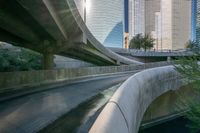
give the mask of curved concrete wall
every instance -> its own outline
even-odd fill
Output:
[[[166,92],[170,90],[174,90],[178,88],[183,85],[177,72],[175,71],[173,66],[168,66],[166,67],[162,67],[145,70],[134,75],[121,85],[121,86],[116,92],[105,107],[93,125],[89,132],[92,133],[137,133],[144,114],[149,105],[158,97]]]

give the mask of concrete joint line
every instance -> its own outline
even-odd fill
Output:
[[[117,106],[121,113],[124,119],[129,133],[130,133],[129,128],[128,122],[122,110],[117,102],[113,101],[109,101],[108,103],[113,103]]]

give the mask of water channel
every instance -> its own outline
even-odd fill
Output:
[[[93,97],[87,101],[81,104],[77,107],[73,109],[69,112],[58,119],[43,129],[38,132],[41,133],[87,133],[90,128],[97,117],[103,108],[107,101],[111,98],[114,93],[119,87],[122,84],[118,84],[105,90]],[[187,127],[187,123],[189,122],[186,118],[182,117],[180,117],[173,120],[154,126],[150,128],[140,130],[139,133],[190,133],[190,129]]]

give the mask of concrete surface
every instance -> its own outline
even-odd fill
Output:
[[[155,51],[151,50],[151,51],[146,50],[148,51],[140,50],[129,49],[115,48],[108,48],[111,50],[121,55],[129,55],[135,57],[176,57],[189,56],[193,56],[196,54],[190,50],[185,50],[187,49],[183,50],[175,51],[170,50],[166,51]]]
[[[61,116],[77,106],[81,103],[87,100],[96,95],[103,90],[107,89],[113,85],[120,83],[125,80],[133,74],[131,73],[127,74],[122,74],[110,76],[97,77],[91,78],[86,81],[81,82],[74,84],[70,84],[47,91],[42,92],[24,96],[9,100],[8,101],[0,102],[0,133],[34,133],[38,131],[57,119]]]
[[[92,34],[88,29],[81,16],[74,1],[75,0],[25,0],[7,0],[5,1],[0,1],[0,41],[10,43],[14,45],[23,47],[34,50],[41,53],[45,58],[44,65],[46,69],[51,69],[53,65],[52,62],[52,56],[56,54],[86,61],[100,66],[107,65],[139,64],[143,64],[142,63],[128,59],[119,55],[104,47]]]
[[[158,97],[163,94],[171,90],[175,90],[181,87],[183,83],[180,78],[176,71],[175,71],[173,66],[165,66],[167,67],[162,67],[145,70],[134,75],[121,85],[121,86],[115,93],[103,110],[93,125],[89,132],[92,133],[137,133],[139,129],[144,114],[149,105]]]
[[[143,69],[161,66],[169,65],[171,63],[167,62],[160,62],[158,63],[152,63],[141,65],[136,65],[138,66],[133,65],[125,66],[127,65],[121,66],[100,67],[76,68],[67,69],[47,70],[31,71],[11,72],[1,72],[0,75],[0,94],[15,91],[21,90],[21,89],[29,87],[36,87],[44,85],[53,84],[67,81],[72,80],[89,77],[100,75],[108,75],[123,72],[135,71]]]
[[[54,60],[55,66],[56,69],[60,69],[73,68],[89,67],[94,67],[95,65],[93,64],[78,60],[66,57],[55,55],[54,58],[55,56]]]
[[[140,128],[141,129],[149,128],[153,126],[158,125],[177,118],[178,117],[183,116],[185,111],[189,110],[188,109],[187,105],[190,105],[190,101],[193,100],[198,101],[200,100],[200,96],[199,95],[194,88],[191,87],[191,84],[184,86],[177,90],[173,91],[169,91],[163,94],[157,98],[150,104],[143,117],[143,119]]]

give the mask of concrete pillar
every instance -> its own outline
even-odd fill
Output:
[[[120,65],[121,64],[119,60],[117,60],[116,64],[117,62],[117,65]]]
[[[54,55],[51,53],[44,53],[43,56],[43,69],[47,70],[52,69],[53,69],[54,63]]]
[[[167,58],[168,63],[169,62],[171,61],[171,57],[169,55]]]

